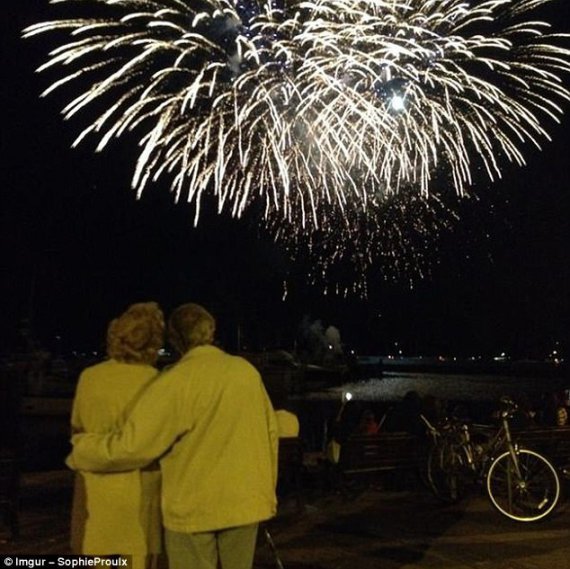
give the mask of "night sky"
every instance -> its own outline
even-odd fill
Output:
[[[192,226],[192,209],[184,204],[174,205],[165,181],[150,187],[138,202],[129,186],[135,159],[135,140],[126,138],[111,144],[102,154],[93,154],[93,140],[74,150],[69,146],[90,114],[65,124],[58,113],[67,99],[57,92],[46,99],[38,99],[54,75],[40,76],[33,71],[46,57],[43,39],[20,40],[21,28],[50,17],[47,0],[18,0],[2,18],[2,179],[1,235],[2,309],[0,351],[9,351],[18,345],[18,328],[22,318],[30,318],[36,338],[52,349],[99,349],[108,321],[133,301],[157,300],[168,311],[184,301],[204,303],[218,318],[222,344],[235,350],[238,325],[244,345],[256,349],[273,346],[291,346],[303,317],[339,328],[343,341],[363,352],[388,353],[397,346],[407,354],[497,354],[504,351],[519,356],[543,356],[557,344],[567,352],[570,345],[570,228],[570,190],[568,178],[570,131],[570,104],[561,127],[549,125],[554,141],[545,144],[543,153],[527,149],[528,167],[506,169],[502,182],[478,186],[479,200],[466,204],[458,227],[434,245],[432,276],[409,286],[405,279],[394,283],[371,283],[369,299],[335,297],[307,284],[307,266],[302,259],[295,262],[256,229],[255,217],[238,221],[206,212],[197,229]],[[570,2],[563,0],[547,11],[566,32],[570,27]],[[283,301],[285,281],[288,295]]]

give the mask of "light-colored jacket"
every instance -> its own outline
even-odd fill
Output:
[[[165,372],[141,397],[121,432],[110,436],[88,434],[74,437],[74,450],[67,463],[74,468],[95,471],[117,471],[141,467],[159,456],[163,478],[162,512],[164,526],[171,531],[190,533],[215,530],[258,522],[275,516],[278,436],[275,415],[258,371],[243,358],[232,356],[213,346],[201,346],[192,349],[175,365]]]
[[[72,513],[72,548],[76,553],[93,554],[127,554],[146,555],[160,552],[161,530],[160,501],[160,472],[157,467],[154,471],[142,472],[138,470],[113,474],[79,473],[76,480]],[[71,422],[73,432],[109,433],[119,430],[134,402],[157,375],[158,371],[151,366],[120,363],[112,359],[86,369],[80,376],[73,405]]]
[[[285,438],[298,437],[300,429],[298,417],[295,414],[284,409],[280,409],[275,411],[278,427],[279,437]]]

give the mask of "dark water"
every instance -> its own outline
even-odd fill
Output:
[[[423,373],[384,372],[382,379],[371,379],[305,393],[291,398],[289,402],[292,410],[297,413],[301,426],[301,435],[310,450],[321,450],[327,435],[327,430],[339,411],[345,393],[350,392],[353,398],[343,409],[343,421],[355,426],[361,413],[366,409],[373,410],[379,419],[399,402],[410,391],[415,391],[422,399],[429,396],[441,401],[444,407],[448,412],[459,406],[474,422],[487,423],[501,396],[508,395],[516,399],[524,398],[534,407],[538,409],[549,394],[570,388],[570,380],[566,378],[549,378],[485,375],[463,375]]]
[[[400,400],[408,391],[415,391],[421,396],[431,395],[440,399],[467,401],[492,401],[504,395],[513,395],[524,393],[533,399],[544,393],[570,388],[570,378],[548,378],[484,375],[461,375],[424,373],[384,372],[382,379],[373,379],[347,384],[337,387],[305,394],[302,399],[313,400],[340,400],[344,392],[351,392],[355,400],[387,402]]]

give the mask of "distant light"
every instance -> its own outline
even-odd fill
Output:
[[[344,395],[344,399],[347,401],[349,401],[353,398],[352,393],[348,392],[347,391]]]
[[[404,98],[400,95],[394,95],[391,101],[391,108],[396,111],[401,111],[405,109]]]

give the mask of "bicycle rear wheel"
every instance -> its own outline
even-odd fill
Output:
[[[463,461],[459,450],[452,444],[445,443],[432,447],[427,458],[427,480],[430,488],[436,497],[446,503],[455,503],[462,499],[465,495],[466,483],[463,470]]]
[[[496,458],[490,467],[487,476],[487,491],[491,501],[496,509],[504,515],[513,520],[523,522],[531,522],[543,519],[553,512],[560,498],[560,481],[555,468],[545,457],[531,450],[519,448],[516,452],[520,473],[520,477],[512,458],[508,450]]]

